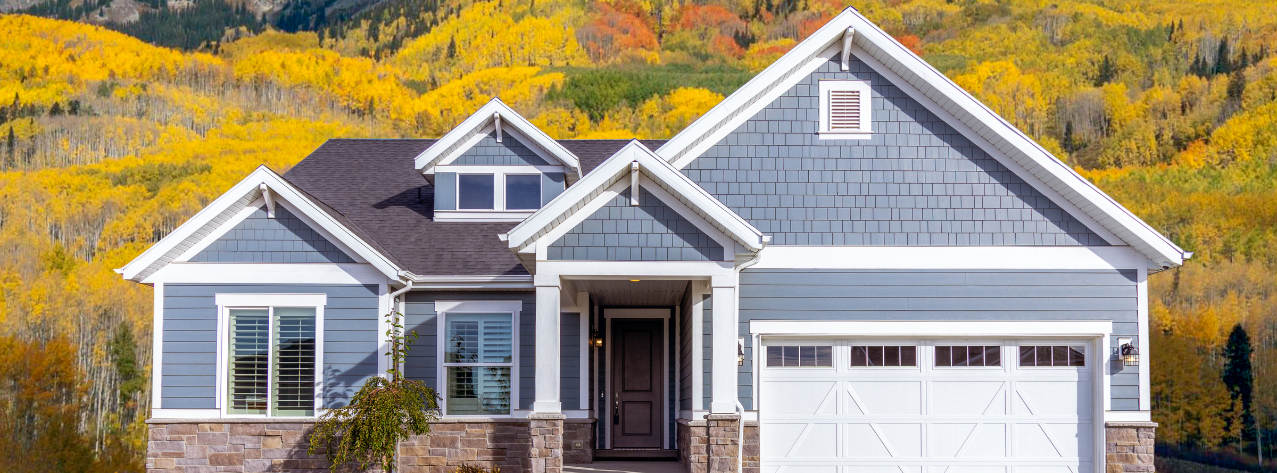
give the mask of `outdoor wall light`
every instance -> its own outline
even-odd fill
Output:
[[[603,339],[597,330],[592,332],[590,342],[592,346],[597,347],[603,347]]]
[[[1128,341],[1128,342],[1120,346],[1120,355],[1124,366],[1139,366],[1140,356],[1138,348],[1136,347]]]
[[[745,360],[744,349],[744,338],[738,338],[738,357],[737,355],[738,366],[743,366]]]

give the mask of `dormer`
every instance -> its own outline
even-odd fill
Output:
[[[563,190],[581,177],[580,163],[577,157],[498,99],[494,98],[415,158],[415,166],[434,187],[434,221],[520,222],[559,195]]]

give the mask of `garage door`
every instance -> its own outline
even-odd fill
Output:
[[[759,389],[762,473],[1089,473],[1093,471],[1093,356],[1087,343],[1064,341],[915,340],[911,341],[865,341],[847,340],[807,341],[765,340]]]

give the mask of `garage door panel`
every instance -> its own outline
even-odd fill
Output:
[[[1002,381],[937,381],[932,383],[931,415],[1006,415],[1005,388],[1008,382]]]
[[[1062,465],[1029,465],[1016,467],[1016,473],[1085,473],[1089,472],[1089,464],[1079,465],[1080,466]]]
[[[763,398],[762,403],[763,412],[772,417],[797,415],[802,416],[819,415],[824,416],[835,415],[837,408],[835,390],[838,383],[834,381],[786,381],[782,382],[763,383],[760,390]]]
[[[844,468],[844,473],[921,473],[922,467],[918,465],[852,465]]]
[[[847,414],[854,415],[920,415],[922,411],[922,381],[868,381],[866,382],[847,382],[848,393],[851,398]]]
[[[875,424],[894,450],[896,457],[915,458],[922,457],[922,424]]]
[[[791,424],[769,424],[767,435],[767,440],[761,449],[762,455],[779,459],[815,459],[822,458],[831,459],[837,457],[837,423],[793,423]]]
[[[1061,381],[1020,381],[1016,383],[1017,396],[1019,400],[1016,405],[1015,415],[1027,415],[1050,416],[1067,415],[1083,417],[1089,417],[1092,409],[1091,382]]]
[[[1091,453],[1092,436],[1090,431],[1075,423],[1032,423],[1015,425],[1016,449],[1016,457],[1070,458],[1089,457]]]
[[[890,440],[882,438],[886,435],[879,435],[870,423],[863,424],[849,424],[845,425],[846,439],[844,446],[844,455],[862,458],[887,458],[894,457],[889,446]]]

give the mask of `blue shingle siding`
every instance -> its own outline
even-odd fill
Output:
[[[565,173],[557,172],[548,172],[542,174],[542,205],[548,204],[552,200],[564,191],[565,185]]]
[[[553,260],[641,261],[722,261],[725,253],[720,245],[655,196],[645,191],[640,191],[640,206],[630,206],[630,190],[626,189],[548,247],[548,259]]]
[[[457,176],[455,172],[438,172],[435,177],[434,186],[435,197],[434,198],[434,210],[456,210],[457,192]]]
[[[967,139],[863,63],[853,60],[849,72],[842,72],[837,60],[826,63],[683,169],[685,174],[780,245],[1108,245],[1105,241]],[[821,140],[817,133],[819,125],[819,79],[869,80],[872,85],[872,140]]]
[[[1117,337],[1136,337],[1138,333],[1137,290],[1135,270],[1093,270],[881,270],[745,269],[740,276],[740,334],[746,339],[746,362],[741,369],[741,401],[746,409],[753,409],[752,391],[744,388],[752,379],[752,339],[749,335],[749,320],[1112,320],[1114,333],[1109,345],[1116,346]],[[1138,367],[1124,367],[1103,353],[1098,359],[1105,361],[1099,368],[1110,374],[1112,406],[1114,410],[1138,410]]]
[[[501,142],[497,142],[495,132],[492,132],[449,164],[456,165],[547,165],[548,163],[532,150],[509,134],[504,134]]]
[[[266,206],[259,208],[212,244],[191,258],[191,262],[251,262],[296,263],[355,263],[353,259],[284,207],[277,204],[275,218],[268,218]]]
[[[215,386],[216,366],[217,309],[215,293],[326,293],[328,298],[324,311],[324,346],[323,350],[325,405],[331,407],[344,406],[367,378],[377,374],[378,338],[378,295],[376,285],[229,285],[166,284],[164,288],[164,312],[161,378],[162,391],[161,408],[215,408],[218,394]]]
[[[432,388],[439,389],[437,363],[437,333],[438,315],[435,309],[435,301],[457,301],[518,300],[522,303],[519,324],[519,377],[518,381],[519,409],[530,409],[535,398],[535,293],[461,293],[439,292],[408,292],[405,306],[405,330],[415,330],[420,337],[408,355],[405,364],[405,377],[422,381]],[[561,320],[561,398],[565,409],[576,409],[579,404],[579,347],[581,331],[577,314],[564,314]]]

